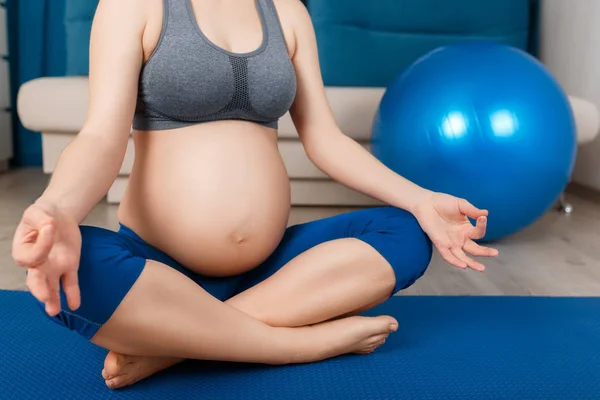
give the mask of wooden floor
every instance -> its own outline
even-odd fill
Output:
[[[487,271],[483,273],[459,270],[444,263],[437,254],[424,277],[403,293],[413,295],[527,295],[568,296],[600,296],[600,202],[592,195],[583,195],[579,192],[571,195],[569,199],[575,206],[575,211],[570,217],[554,211],[550,212],[534,225],[520,233],[498,243],[500,257],[487,263]],[[48,180],[38,169],[23,169],[0,175],[0,289],[25,290],[24,272],[13,265],[10,253],[12,235],[23,210],[40,195]],[[85,223],[113,229],[118,227],[116,207],[102,203],[95,208]],[[331,208],[294,208],[289,224],[294,224],[343,212],[349,209]]]

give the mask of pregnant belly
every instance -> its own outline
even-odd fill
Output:
[[[160,249],[190,269],[207,276],[227,276],[241,273],[256,267],[271,254],[281,240],[288,220],[290,204],[290,188],[287,173],[278,151],[275,131],[271,129],[248,123],[228,121],[184,128],[172,131],[134,133],[136,159],[125,197],[119,211],[119,219],[149,243]]]

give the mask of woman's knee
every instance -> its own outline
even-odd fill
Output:
[[[379,210],[377,220],[372,221],[369,227],[369,231],[364,235],[363,239],[373,246],[389,263],[394,273],[395,282],[393,293],[403,290],[415,283],[426,271],[431,261],[432,255],[432,243],[428,236],[423,230],[415,217],[409,212],[397,208],[387,207]]]
[[[144,267],[146,260],[135,256],[130,252],[120,236],[114,232],[98,228],[81,226],[82,244],[78,274],[78,280],[81,296],[81,305],[77,310],[70,310],[64,293],[61,289],[61,312],[55,317],[50,317],[54,322],[68,329],[75,331],[89,340],[97,331],[112,315],[139,276]]]
[[[412,260],[414,264],[415,271],[419,277],[423,275],[431,262],[433,249],[433,245],[431,240],[418,221],[414,216],[408,212],[405,212],[405,219],[404,236],[408,238],[408,243],[413,250]]]

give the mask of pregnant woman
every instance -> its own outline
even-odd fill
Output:
[[[14,238],[13,256],[17,264],[27,269],[27,286],[53,321],[109,350],[102,373],[109,388],[123,387],[188,358],[275,364],[312,362],[347,353],[371,353],[399,326],[391,316],[361,317],[354,315],[374,306],[415,282],[428,267],[433,243],[446,261],[458,267],[483,271],[483,265],[466,255],[496,256],[496,250],[479,246],[473,240],[485,234],[487,212],[453,196],[424,190],[391,171],[338,129],[328,106],[320,73],[315,37],[309,15],[299,0],[100,0],[92,29],[90,75],[90,109],[83,129],[62,154],[49,185],[40,198],[25,211]],[[348,187],[383,201],[390,206],[363,210],[287,228],[291,186],[277,147],[277,122],[289,109],[307,155],[318,168]],[[119,212],[119,232],[80,225],[95,204],[101,200],[119,173],[133,122],[135,163]]]

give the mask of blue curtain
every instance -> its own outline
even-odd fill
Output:
[[[36,78],[46,76],[65,76],[66,60],[64,19],[65,9],[65,0],[8,0],[9,33],[10,41],[11,85],[13,92],[13,104],[16,104],[16,92],[23,83]],[[15,164],[23,166],[37,166],[42,164],[41,138],[39,134],[26,130],[17,119],[16,111],[13,106],[15,126]]]

